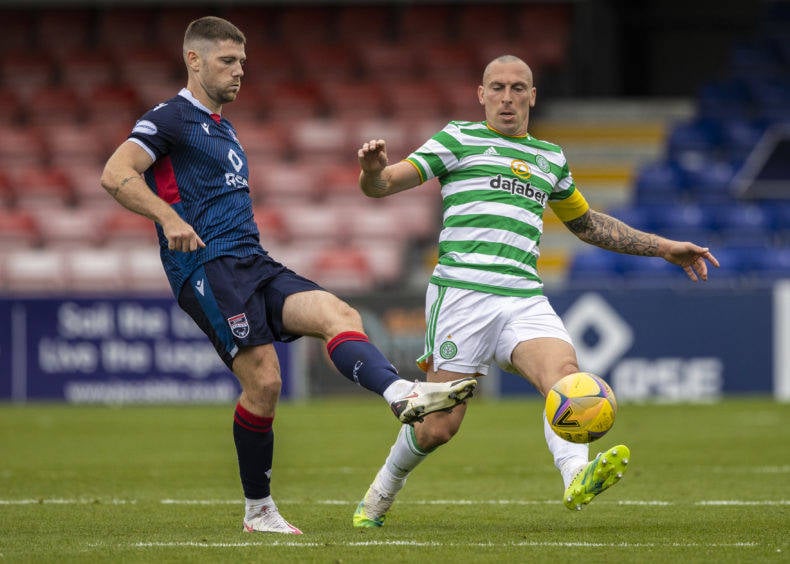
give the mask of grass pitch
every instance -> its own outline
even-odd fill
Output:
[[[246,534],[241,532],[242,504],[231,434],[232,406],[89,407],[56,405],[0,406],[0,561],[171,562],[542,562],[571,560],[587,562],[790,562],[790,406],[759,398],[732,399],[713,405],[622,405],[615,428],[590,450],[625,442],[632,449],[632,465],[624,480],[577,513],[561,505],[562,484],[544,444],[538,400],[473,401],[459,436],[433,454],[413,473],[381,530],[352,529],[350,516],[390,447],[399,426],[382,401],[368,398],[281,404],[275,424],[276,440],[273,492],[284,516],[306,533],[301,536]]]

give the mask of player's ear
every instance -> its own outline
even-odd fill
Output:
[[[184,54],[185,63],[190,70],[197,72],[200,67],[201,58],[199,53],[195,50],[189,49]]]
[[[479,85],[477,95],[478,93],[478,100],[481,105],[484,105],[484,87],[481,85]]]

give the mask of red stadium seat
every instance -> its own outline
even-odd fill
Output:
[[[133,248],[141,248],[158,247],[158,240],[154,224],[152,221],[140,215],[125,209],[119,208],[107,215],[99,229],[105,245],[110,247]]]
[[[4,27],[3,32],[0,36],[0,52],[30,49],[31,44],[35,43],[36,27],[37,23],[36,12],[29,9],[4,9],[2,15]]]
[[[358,293],[372,290],[375,283],[373,270],[364,251],[348,244],[326,247],[319,250],[314,262],[309,270],[308,276],[318,283],[331,290],[341,293]]]
[[[451,5],[443,5],[419,4],[415,3],[404,6],[398,26],[398,42],[403,45],[422,45],[433,44],[438,45],[450,41],[452,36],[451,27],[453,20],[453,15],[458,7]]]
[[[142,84],[181,81],[185,80],[184,66],[180,52],[168,53],[159,46],[148,45],[135,48],[129,48],[115,58],[115,62],[120,80],[127,84],[133,84],[137,86]]]
[[[84,116],[84,106],[77,92],[69,86],[45,86],[32,92],[29,98],[26,109],[28,120],[37,125],[46,125],[58,123],[78,123]]]
[[[254,84],[243,83],[236,100],[230,103],[223,105],[222,112],[223,116],[229,119],[237,129],[245,124],[254,125],[261,121],[265,114],[266,100],[264,93]]]
[[[439,84],[447,80],[459,81],[464,80],[469,81],[469,89],[474,87],[482,73],[475,61],[475,51],[466,43],[453,42],[419,47],[419,59],[425,77],[434,81]]]
[[[458,19],[455,27],[456,39],[470,44],[477,44],[499,40],[503,37],[512,37],[513,27],[512,22],[516,5],[486,4],[484,5],[470,5],[461,7],[458,13]]]
[[[388,113],[387,101],[380,85],[372,81],[362,82],[357,80],[345,81],[337,81],[333,80],[320,83],[320,87],[332,119],[356,120],[370,118],[380,118]]]
[[[307,203],[299,204],[295,202],[287,206],[284,216],[288,230],[293,234],[294,240],[309,246],[316,245],[323,245],[336,239],[343,240],[343,231],[349,219],[323,206]]]
[[[46,52],[57,58],[65,58],[72,52],[88,48],[91,44],[94,25],[94,15],[90,10],[65,8],[61,9],[49,8],[38,11],[37,40]]]
[[[112,84],[116,79],[116,70],[115,63],[108,54],[103,51],[94,49],[73,52],[58,63],[60,79],[65,85],[84,96],[97,87]]]
[[[254,217],[260,233],[261,239],[261,243],[266,249],[269,243],[273,242],[276,244],[286,243],[291,240],[291,234],[283,212],[280,208],[271,206],[261,205],[254,206]]]
[[[172,5],[163,7],[159,12],[153,25],[155,33],[155,38],[152,43],[159,46],[164,54],[171,53],[181,61],[183,40],[186,29],[190,22],[206,15],[207,10],[204,6],[186,7],[176,7]]]
[[[38,246],[41,242],[41,234],[34,216],[28,211],[12,209],[5,209],[0,206],[0,249],[9,250],[17,248],[26,248]]]
[[[360,69],[360,64],[356,55],[357,50],[343,44],[328,44],[317,47],[311,43],[303,44],[293,44],[294,61],[303,76],[319,83],[329,80],[352,80],[358,77]],[[316,53],[316,49],[320,49],[320,55]]]
[[[249,161],[268,161],[287,158],[291,151],[290,131],[279,123],[273,123],[264,121],[258,122],[242,119],[237,120],[232,112],[232,106],[228,106],[227,116],[232,122]]]
[[[387,40],[393,40],[397,21],[394,7],[383,5],[372,6],[356,5],[339,6],[339,12],[337,16],[337,35],[343,39],[348,45],[353,45],[355,49],[363,50],[368,48],[371,44]]]
[[[91,129],[77,123],[64,123],[62,124],[52,124],[42,128],[43,136],[51,159],[56,165],[77,163],[86,164],[97,164],[106,160],[109,156],[106,145],[102,139]]]
[[[104,164],[97,162],[64,162],[59,165],[67,179],[72,189],[76,202],[80,209],[93,210],[100,214],[109,210],[116,210],[119,205],[104,189],[101,185],[100,180]]]
[[[9,175],[16,205],[18,208],[32,210],[38,208],[62,208],[74,202],[74,196],[66,176],[61,170],[51,167],[26,166],[13,169]]]
[[[319,192],[321,179],[319,175],[320,167],[308,159],[285,162],[278,160],[273,161],[269,160],[250,162],[250,185],[254,201],[268,205],[283,206],[302,205],[316,199]]]
[[[21,99],[18,95],[15,90],[5,87],[0,87],[0,128],[18,125],[22,122],[25,116],[24,107]]]
[[[333,161],[338,158],[347,158],[354,155],[356,151],[356,147],[349,137],[350,131],[345,122],[326,119],[304,119],[292,122],[291,140],[294,151],[298,158],[309,159],[316,161]]]
[[[265,102],[266,118],[271,121],[276,121],[288,123],[295,119],[315,118],[320,116],[324,111],[324,103],[315,84],[311,82],[294,81],[292,82],[270,82],[260,85]]]
[[[282,42],[290,45],[319,44],[323,46],[334,42],[336,38],[332,23],[336,8],[324,6],[287,6],[282,8],[279,19],[279,37]]]
[[[271,83],[288,83],[300,79],[300,68],[295,64],[293,52],[290,46],[284,44],[262,43],[247,44],[245,48],[247,60],[244,70],[244,76],[242,80],[242,94],[247,85],[261,85],[265,86]]]
[[[35,90],[52,84],[55,76],[55,66],[46,53],[40,52],[28,48],[21,51],[6,51],[0,54],[0,84],[7,85],[13,85],[14,89],[23,101]]]
[[[393,111],[393,116],[400,119],[419,118],[443,118],[448,117],[448,110],[437,85],[433,81],[419,80],[420,81],[402,82],[395,81],[388,84],[386,93]]]
[[[12,168],[34,165],[42,165],[46,162],[47,156],[44,142],[38,130],[28,127],[17,126],[13,127],[0,127],[0,169],[7,171]]]
[[[126,49],[149,45],[155,40],[156,32],[155,22],[156,12],[150,9],[142,8],[116,7],[102,11],[99,15],[98,30],[99,43],[116,53],[123,53]]]
[[[415,58],[414,50],[404,48],[402,44],[395,43],[374,42],[360,49],[358,55],[360,59],[362,68],[369,80],[377,82],[383,81],[392,82],[413,80],[419,76],[420,69]]]
[[[100,229],[102,222],[102,215],[94,209],[70,208],[50,208],[34,209],[30,211],[35,217],[43,246],[53,249],[58,248],[70,249],[96,246],[102,241]]]
[[[130,128],[143,112],[145,108],[132,87],[124,85],[105,85],[94,88],[89,95],[86,105],[89,120],[96,122],[103,122],[110,120],[129,123]]]
[[[413,137],[407,124],[401,120],[393,119],[370,118],[361,120],[351,124],[350,138],[356,143],[356,149],[360,148],[362,144],[373,139],[384,139],[386,143],[386,150],[391,163],[406,157],[413,150],[417,148],[413,143]]]

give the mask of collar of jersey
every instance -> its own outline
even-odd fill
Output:
[[[178,94],[191,102],[195,106],[210,115],[214,113],[206,107],[198,100],[194,96],[187,88],[182,88]]]
[[[487,122],[484,122],[487,128],[501,136],[513,138],[526,139],[528,140],[531,139],[531,135],[528,132],[523,135],[509,135],[501,132],[492,126]]]

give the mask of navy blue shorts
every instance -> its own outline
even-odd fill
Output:
[[[239,348],[271,343],[275,341],[286,342],[293,341],[302,335],[287,334],[283,326],[282,313],[284,301],[288,296],[299,292],[324,289],[315,283],[297,274],[273,259],[268,255],[254,255],[242,258],[226,256],[212,260],[195,270],[182,288],[178,300],[180,307],[190,315],[201,329],[207,334],[224,363],[230,368]]]

